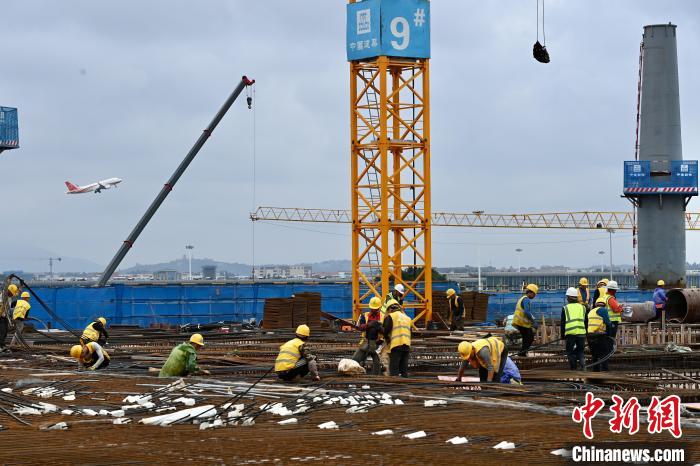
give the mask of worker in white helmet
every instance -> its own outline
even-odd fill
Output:
[[[621,322],[621,316],[624,309],[622,305],[617,302],[616,293],[619,288],[618,282],[610,280],[606,286],[607,291],[605,295],[599,297],[595,305],[598,306],[604,305],[607,310],[611,324],[608,330],[608,335],[614,339],[616,338],[617,331],[618,327]]]
[[[384,303],[382,307],[382,311],[385,315],[389,306],[388,303],[392,300],[396,301],[399,305],[403,306],[405,291],[404,285],[399,283],[395,285],[394,289],[389,293],[387,295],[384,300]]]
[[[370,299],[369,306],[370,310],[362,314],[359,319],[357,325],[359,329],[363,332],[360,341],[360,345],[354,354],[353,359],[363,367],[367,357],[372,357],[372,375],[381,375],[382,369],[382,365],[377,350],[383,341],[383,327],[384,315],[381,311],[382,303],[380,298],[375,296]]]
[[[307,325],[303,324],[297,327],[294,339],[288,341],[280,346],[280,350],[275,362],[274,370],[280,379],[289,382],[300,380],[309,373],[314,381],[320,381],[316,360],[315,356],[309,353],[306,347],[306,343],[310,336],[310,330]]]
[[[580,302],[580,297],[579,290],[573,287],[569,287],[566,292],[567,304],[563,306],[561,313],[561,334],[566,343],[566,352],[569,364],[571,370],[576,370],[579,366],[581,370],[585,370],[585,358],[584,353],[586,338],[586,331],[588,319],[586,305]]]

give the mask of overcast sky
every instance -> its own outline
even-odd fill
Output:
[[[349,143],[348,66],[345,56],[345,0],[285,1],[3,0],[2,5],[2,62],[0,66],[0,105],[19,107],[21,149],[0,154],[6,212],[0,263],[7,270],[47,253],[84,258],[104,266],[244,73],[255,78],[256,205],[349,208]],[[546,1],[547,46],[553,62],[542,66],[530,56],[536,33],[534,1],[433,0],[431,80],[433,209],[437,211],[512,213],[593,210],[631,210],[628,201],[622,199],[622,161],[633,159],[639,45],[644,24],[674,22],[677,26],[684,157],[697,160],[700,149],[700,59],[700,1]],[[350,258],[349,225],[255,224],[255,242],[248,214],[253,207],[253,114],[242,101],[237,102],[134,246],[123,265],[164,261],[184,254],[184,245],[193,243],[195,256],[250,263],[288,263]],[[490,230],[434,228],[433,263],[443,266],[476,264],[479,243],[482,264],[517,264],[514,248],[523,248],[522,265],[558,264],[585,265],[600,262],[599,250],[608,250],[608,234],[594,231]],[[120,188],[99,194],[65,195],[64,180],[83,184],[114,176],[125,179]],[[616,233],[613,247],[615,261],[631,263],[631,234]],[[688,233],[688,260],[700,260],[700,233]],[[697,200],[690,202],[689,211],[698,210]]]

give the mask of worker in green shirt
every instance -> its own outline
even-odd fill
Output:
[[[210,372],[199,368],[197,364],[197,350],[201,349],[204,345],[202,334],[193,334],[188,342],[181,343],[172,350],[167,360],[160,371],[159,377],[174,377],[185,376],[199,373],[204,374],[209,374]]]

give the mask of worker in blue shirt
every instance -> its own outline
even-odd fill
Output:
[[[588,313],[587,332],[588,342],[592,357],[592,363],[595,363],[607,356],[612,350],[614,340],[610,337],[612,325],[607,309],[602,301]],[[607,359],[605,362],[593,366],[593,372],[609,371]]]
[[[659,320],[661,317],[663,310],[664,312],[666,307],[667,297],[664,288],[665,284],[664,280],[657,280],[657,287],[654,291],[652,300],[654,304],[655,310],[655,316],[652,320]]]

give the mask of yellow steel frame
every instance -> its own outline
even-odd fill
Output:
[[[424,316],[429,322],[432,317],[430,300],[432,295],[431,274],[424,273],[432,266],[431,250],[430,163],[429,59],[401,59],[382,56],[368,61],[350,63],[351,179],[351,194],[353,313],[356,319],[373,296],[385,297],[392,286],[401,282],[414,299],[405,302],[404,306],[415,310],[416,320]],[[414,279],[406,280],[402,277],[402,268],[413,265],[423,270]]]

